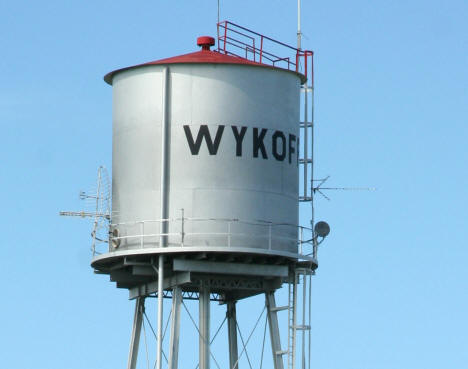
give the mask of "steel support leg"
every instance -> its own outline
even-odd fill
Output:
[[[181,288],[178,286],[173,289],[172,303],[171,324],[171,331],[169,351],[169,358],[168,369],[177,369],[178,365],[179,338],[180,330],[180,310],[182,299],[182,293]]]
[[[157,325],[157,346],[156,359],[157,369],[162,369],[162,342],[163,320],[163,290],[164,268],[164,256],[160,254],[159,258],[158,273],[158,305],[157,320],[158,318]]]
[[[200,334],[199,337],[199,369],[209,369],[210,367],[210,323],[210,290],[208,286],[202,282],[202,286],[200,287],[199,300],[199,330]]]
[[[270,335],[272,350],[274,369],[284,369],[282,354],[284,353],[281,349],[280,337],[276,306],[274,291],[269,291],[265,293],[269,327]]]
[[[227,313],[228,331],[229,353],[229,369],[238,369],[238,356],[237,335],[237,331],[236,308],[236,301],[231,301],[227,303]]]
[[[141,329],[144,309],[144,305],[145,297],[139,297],[136,299],[134,319],[130,346],[127,369],[134,369],[136,368],[140,337],[141,333]]]

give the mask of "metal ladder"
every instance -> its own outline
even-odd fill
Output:
[[[288,369],[295,369],[297,358],[297,339],[298,331],[302,332],[300,343],[301,343],[301,360],[300,365],[301,369],[310,368],[310,332],[311,328],[310,323],[310,287],[312,271],[304,268],[300,268],[295,270],[289,281],[288,292]],[[300,322],[298,325],[298,304],[300,299],[302,304]],[[299,297],[298,286],[302,286],[302,296]]]
[[[295,367],[296,336],[297,304],[297,272],[295,271],[291,277],[288,286],[288,369],[294,369]]]
[[[302,154],[299,160],[299,165],[302,165],[303,181],[303,190],[299,197],[299,202],[308,202],[312,201],[313,191],[313,164],[314,160],[313,156],[314,144],[314,92],[313,85],[307,82],[301,86],[301,105],[303,109],[302,115],[304,119],[300,121],[300,130],[303,141],[302,146]]]
[[[311,278],[313,271],[303,268],[296,268],[289,281],[288,340],[288,369],[296,369],[297,332],[301,331],[301,341],[300,369],[310,369],[310,348],[311,290]],[[310,203],[311,209],[310,226],[312,230],[312,237],[314,237],[314,208],[313,204],[314,186],[314,85],[313,58],[313,53],[309,51],[299,51],[297,62],[301,60],[304,62],[304,74],[307,78],[307,81],[301,85],[301,108],[300,135],[303,141],[301,155],[299,159],[299,165],[302,165],[302,176],[303,178],[302,191],[299,195],[299,200],[301,203],[306,202]],[[298,300],[301,300],[302,304],[301,324],[297,325],[298,315]],[[298,285],[302,285],[302,299],[298,299]],[[308,69],[308,62],[311,67]]]

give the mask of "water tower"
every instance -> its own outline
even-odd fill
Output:
[[[199,300],[199,369],[210,368],[210,300],[226,305],[230,369],[239,368],[236,302],[264,293],[274,369],[295,368],[297,360],[306,369],[306,342],[310,343],[310,279],[317,266],[317,244],[329,232],[323,223],[315,230],[299,223],[299,203],[312,201],[312,159],[313,117],[311,110],[313,99],[312,52],[289,46],[229,22],[220,22],[218,26],[218,50],[209,50],[216,42],[212,37],[198,37],[197,44],[201,50],[187,54],[120,69],[107,74],[104,79],[113,88],[113,135],[112,202],[108,247],[101,252],[95,248],[91,265],[97,273],[108,274],[118,287],[129,289],[130,299],[136,300],[128,368],[136,368],[145,297],[158,296],[157,369],[162,368],[162,313],[164,297],[172,299],[168,369],[178,368],[181,305],[186,297]],[[288,316],[288,342],[280,342],[280,329],[277,315],[282,309]],[[289,284],[289,299],[287,305],[277,306],[274,292],[284,284]],[[302,335],[302,351],[296,355],[298,335]]]

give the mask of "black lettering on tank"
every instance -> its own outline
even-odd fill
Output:
[[[285,160],[286,154],[286,138],[283,132],[279,131],[275,131],[275,132],[272,137],[272,153],[276,160],[281,161]],[[278,152],[278,141],[280,138],[281,144],[280,142],[281,149],[281,153]]]
[[[300,146],[300,139],[301,138],[297,137],[297,143],[296,147],[299,148]],[[299,166],[299,156],[297,153],[296,158],[296,165]]]
[[[296,136],[291,134],[289,134],[289,154],[288,159],[289,157],[289,163],[291,163],[291,157],[293,153],[296,153],[296,146],[294,145],[293,147],[293,142],[295,143],[296,141]]]
[[[253,128],[253,155],[256,159],[258,156],[259,149],[261,151],[263,160],[264,159],[268,159],[265,147],[263,141],[265,136],[267,132],[267,129],[261,129],[261,131],[260,136],[258,132],[260,130],[257,128]]]
[[[240,132],[238,131],[238,127],[236,126],[231,126],[236,142],[236,156],[240,157],[241,155],[242,157],[242,144],[247,128],[246,126],[242,126]]]
[[[192,155],[198,155],[199,153],[202,141],[205,140],[210,155],[216,155],[219,147],[225,126],[223,125],[219,125],[216,134],[214,141],[212,139],[207,125],[201,125],[198,132],[197,137],[195,142],[189,125],[185,125],[183,126],[189,147]]]

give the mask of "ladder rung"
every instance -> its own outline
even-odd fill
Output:
[[[304,159],[300,158],[299,161],[300,164],[302,164],[306,162],[309,163],[313,163],[313,160],[311,159]]]
[[[280,306],[271,308],[270,307],[270,311],[274,312],[281,311],[289,309],[289,306]]]
[[[311,329],[310,325],[297,325],[293,327],[297,330],[309,330]]]

